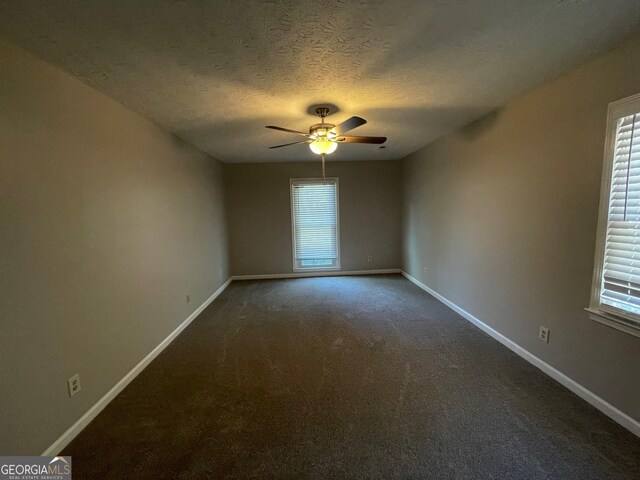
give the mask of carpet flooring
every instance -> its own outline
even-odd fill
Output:
[[[399,275],[357,277],[338,277],[234,282],[62,452],[73,457],[74,479],[147,479],[264,478],[303,479],[640,479],[640,440]]]

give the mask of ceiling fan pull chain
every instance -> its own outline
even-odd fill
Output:
[[[322,159],[322,169],[323,183],[327,184],[326,183],[325,168],[325,155],[323,154],[321,155]]]

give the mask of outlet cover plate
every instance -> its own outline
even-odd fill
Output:
[[[549,343],[550,332],[549,328],[544,326],[540,325],[539,330],[539,339],[545,343]]]
[[[79,374],[77,372],[76,374],[69,378],[67,382],[68,383],[69,395],[71,397],[75,396],[81,389]]]

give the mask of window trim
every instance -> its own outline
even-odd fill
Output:
[[[604,258],[612,176],[618,120],[623,117],[640,113],[640,93],[632,96],[610,103],[608,109],[606,128],[606,135],[601,183],[595,254],[590,303],[589,307],[585,309],[591,319],[603,324],[640,338],[640,316],[600,303],[600,297],[602,273],[604,265]]]
[[[293,272],[306,272],[341,271],[340,232],[340,219],[339,196],[339,177],[327,177],[326,179],[318,178],[290,178],[290,194],[291,224],[292,246],[292,268]],[[293,193],[295,184],[312,184],[325,183],[328,182],[335,182],[336,228],[336,265],[325,267],[311,266],[313,267],[298,267],[296,260],[295,215]]]

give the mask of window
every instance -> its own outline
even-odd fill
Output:
[[[320,179],[291,179],[291,192],[294,271],[340,269],[339,246],[338,186],[338,178],[328,178],[324,181]]]
[[[591,303],[588,309],[591,318],[634,335],[640,336],[640,94],[611,104],[609,108],[598,230],[596,254]]]

